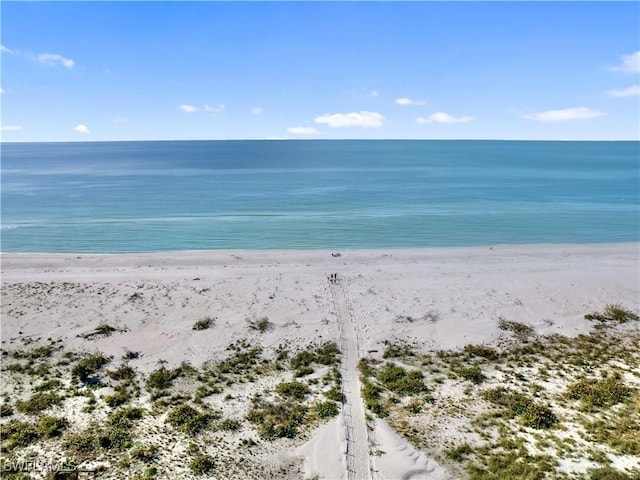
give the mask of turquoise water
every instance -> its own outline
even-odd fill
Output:
[[[341,249],[487,245],[491,244],[640,242],[640,143],[632,142],[393,141],[219,141],[2,144],[2,252],[135,252],[203,249]]]

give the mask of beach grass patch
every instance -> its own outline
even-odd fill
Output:
[[[393,392],[403,396],[416,395],[421,393],[427,391],[427,387],[424,382],[424,376],[421,371],[417,370],[408,371],[401,367],[387,362],[377,374],[377,379],[388,389]]]
[[[499,317],[498,324],[499,329],[513,333],[516,338],[521,341],[526,341],[535,335],[534,329],[530,326],[520,322],[512,321],[506,319],[502,317]]]
[[[473,452],[472,447],[468,443],[464,443],[460,445],[445,451],[445,455],[450,459],[456,461],[461,461]]]
[[[247,414],[247,420],[254,424],[260,437],[267,440],[273,440],[279,438],[294,438],[297,434],[299,426],[303,424],[307,413],[307,408],[299,403],[292,401],[273,403],[258,400]]]
[[[28,399],[28,400],[16,402],[16,408],[19,412],[31,415],[36,415],[45,410],[54,406],[59,406],[62,402],[62,398],[56,392],[37,392]]]
[[[393,343],[386,340],[384,341],[385,349],[383,353],[383,358],[394,358],[411,357],[415,356],[415,352],[413,348],[407,344],[399,343]]]
[[[481,369],[478,365],[472,365],[470,366],[460,366],[454,369],[455,373],[461,377],[465,380],[469,381],[474,384],[481,384],[487,377],[483,373]]]
[[[150,373],[146,383],[147,390],[151,391],[154,390],[165,390],[169,388],[173,385],[173,381],[183,372],[180,368],[170,370],[162,366],[162,367]]]
[[[2,436],[3,450],[11,450],[17,447],[27,447],[39,439],[39,432],[37,426],[31,423],[16,420],[12,420],[2,426]]]
[[[215,416],[209,413],[204,413],[186,404],[183,404],[172,408],[167,415],[166,422],[175,427],[190,435],[195,435],[209,427]]]
[[[580,400],[584,407],[590,409],[597,407],[611,406],[622,402],[629,398],[633,390],[627,386],[618,378],[612,376],[604,379],[583,379],[569,385],[566,392],[566,396],[571,399]]]
[[[464,352],[471,356],[484,358],[490,360],[495,360],[499,357],[497,351],[493,348],[485,345],[479,344],[469,344],[464,346]]]
[[[324,401],[314,405],[314,409],[320,418],[329,418],[337,416],[339,412],[339,409],[334,401]]]
[[[40,418],[38,426],[38,433],[40,437],[47,438],[52,438],[60,436],[66,430],[69,425],[69,421],[65,417],[44,416]]]

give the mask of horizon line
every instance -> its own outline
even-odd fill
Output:
[[[114,140],[59,140],[31,141],[9,140],[0,140],[0,145],[4,144],[65,143],[112,143],[135,142],[215,142],[248,141],[281,142],[288,141],[492,141],[515,142],[640,142],[640,138],[636,139],[517,139],[483,138],[484,139],[470,138],[442,139],[438,138],[429,139],[421,138],[337,138],[333,139],[309,138],[233,138],[229,139],[136,139]]]

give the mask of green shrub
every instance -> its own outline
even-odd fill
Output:
[[[166,422],[190,435],[194,435],[207,428],[213,419],[213,416],[205,413],[202,413],[196,409],[186,404],[185,404],[174,407],[167,416]]]
[[[204,475],[210,473],[215,467],[215,461],[213,457],[206,455],[199,454],[189,461],[189,466],[192,472],[197,475]]]
[[[377,377],[386,388],[400,395],[415,395],[424,392],[427,388],[424,382],[422,371],[414,370],[407,372],[404,368],[388,363],[378,372]]]
[[[107,374],[109,377],[115,380],[133,380],[136,376],[136,371],[128,365],[124,364],[112,371],[108,371]]]
[[[13,408],[8,404],[4,404],[0,405],[0,417],[8,417],[13,415],[14,413]]]
[[[306,384],[294,381],[295,382],[282,383],[277,385],[275,389],[277,393],[286,398],[292,398],[302,400],[308,395],[310,391],[308,386]]]
[[[327,418],[337,416],[339,412],[338,408],[335,402],[331,401],[327,401],[318,403],[313,407],[320,418]]]
[[[606,466],[588,470],[588,475],[589,480],[634,480],[638,478],[637,474],[640,473],[637,471],[630,474],[617,470],[609,466]]]
[[[39,436],[38,429],[33,424],[16,420],[12,420],[2,426],[2,432],[3,450],[10,450],[16,447],[25,447],[38,440]]]
[[[529,427],[541,429],[550,427],[557,423],[558,419],[549,406],[543,405],[535,402],[522,394],[510,391],[502,386],[483,392],[483,398],[488,401],[497,405],[505,407],[508,413],[513,416],[520,416],[524,425]]]
[[[157,445],[150,444],[145,445],[135,445],[129,453],[131,458],[140,460],[146,463],[153,461],[157,455],[158,449]]]
[[[333,401],[343,403],[345,402],[345,398],[340,388],[333,386],[328,391],[324,393],[325,397]]]
[[[110,362],[110,359],[100,353],[96,353],[85,357],[76,363],[72,370],[72,378],[85,382],[92,376],[96,374],[102,367]]]
[[[94,433],[89,430],[86,431],[69,435],[63,442],[62,446],[77,455],[89,455],[94,454],[98,446],[98,440]]]
[[[106,395],[104,398],[105,403],[110,407],[115,408],[124,404],[128,402],[131,398],[131,394],[125,389],[119,389],[114,394],[110,395]]]
[[[69,423],[67,419],[62,417],[44,416],[40,419],[38,430],[39,436],[46,438],[51,438],[56,437],[61,435],[64,430],[68,427]]]
[[[314,363],[316,358],[315,353],[307,351],[302,351],[297,354],[291,358],[290,363],[291,368],[296,369],[303,367],[307,367]]]
[[[522,415],[522,420],[525,426],[526,426],[538,429],[550,428],[558,422],[557,416],[552,411],[549,406],[540,404],[535,402],[530,402],[526,407]]]
[[[445,453],[448,458],[455,461],[459,461],[473,452],[472,447],[467,443],[463,444],[446,451]]]
[[[113,427],[130,428],[134,425],[134,420],[138,420],[143,418],[145,410],[140,407],[124,407],[114,411],[109,415],[108,420],[108,424]]]
[[[19,401],[15,404],[18,411],[31,415],[35,415],[53,406],[61,405],[63,399],[54,392],[37,392],[29,399],[25,401]]]
[[[304,376],[306,376],[314,373],[314,368],[310,366],[306,366],[298,369],[294,372],[294,376],[297,378]]]
[[[164,366],[152,372],[151,373],[148,378],[146,384],[148,390],[151,390],[155,389],[159,390],[163,390],[167,389],[172,386],[173,380],[179,376],[182,369],[168,370]]]
[[[571,399],[580,400],[585,406],[590,408],[597,407],[610,406],[622,402],[629,397],[633,390],[616,378],[611,377],[604,379],[584,379],[572,384],[568,387],[566,395]]]
[[[220,430],[229,431],[236,431],[240,429],[241,428],[241,424],[240,420],[227,418],[223,420],[218,423],[218,427]]]
[[[455,370],[456,373],[464,379],[469,381],[475,384],[479,384],[483,382],[486,378],[481,369],[478,365],[474,365],[467,367],[461,367]]]
[[[386,341],[384,343],[386,347],[383,354],[383,358],[397,358],[402,357],[415,356],[415,353],[411,347],[405,344],[396,344]]]

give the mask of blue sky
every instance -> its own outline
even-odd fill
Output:
[[[2,141],[66,141],[289,138],[312,139],[354,138],[619,140],[639,138],[640,6],[637,2],[494,2],[376,2],[372,3],[314,2],[175,2],[1,2],[2,86]]]

